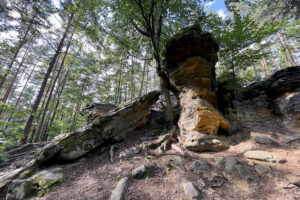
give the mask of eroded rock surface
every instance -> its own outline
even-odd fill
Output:
[[[27,179],[14,181],[11,185],[8,191],[6,199],[9,200],[21,200],[32,196],[36,196],[41,197],[45,195],[50,192],[52,187],[59,184],[63,181],[63,177],[62,170],[60,167],[54,167],[38,172],[34,175],[31,177]]]
[[[37,150],[35,157],[31,160],[26,162],[25,166],[15,169],[7,170],[4,174],[0,174],[0,193],[10,188],[10,196],[14,199],[22,199],[30,195],[40,195],[42,191],[33,191],[26,193],[28,187],[31,187],[31,180],[36,180],[37,176],[31,176],[39,167],[45,164],[48,165],[52,165],[62,161],[69,161],[74,160],[86,154],[92,150],[104,144],[104,142],[118,141],[126,136],[126,134],[145,124],[147,120],[147,115],[150,113],[149,106],[156,102],[160,94],[158,91],[153,91],[139,98],[136,98],[131,101],[125,103],[105,114],[101,117],[97,118],[84,129],[58,136],[43,147]],[[42,184],[34,182],[34,185],[39,184],[39,188],[43,189],[43,194],[47,193],[47,188]],[[11,182],[18,177],[18,178],[24,179],[18,182]],[[19,191],[26,190],[21,196]],[[19,153],[20,149],[19,149],[14,151]]]
[[[217,109],[215,70],[215,64],[217,60],[217,52],[219,48],[218,44],[213,38],[211,34],[202,32],[201,28],[197,26],[194,26],[177,35],[168,42],[166,50],[166,61],[170,79],[172,84],[180,91],[180,103],[182,110],[179,121],[180,132],[184,139],[184,147],[193,151],[220,150],[228,147],[227,145],[216,139],[214,135],[216,135],[219,129],[229,131],[229,125],[227,121]]]
[[[87,153],[91,150],[110,140],[121,140],[126,134],[143,125],[146,123],[146,118],[149,113],[148,107],[154,103],[158,98],[161,92],[155,91],[142,96],[144,97],[134,99],[124,104],[101,117],[96,119],[85,129],[81,131],[77,131],[63,135],[55,139],[38,152],[36,159],[38,163],[44,162],[56,156],[59,160],[74,160]]]
[[[240,98],[241,101],[250,100],[255,101],[255,99],[259,99],[260,104],[265,104],[257,106],[271,108],[273,113],[277,115],[282,116],[283,121],[287,127],[300,133],[300,66],[296,66],[292,67],[288,67],[279,71],[275,73],[268,79],[264,81],[256,82],[248,86],[245,91],[241,93]]]

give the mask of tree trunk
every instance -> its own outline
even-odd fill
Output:
[[[135,88],[134,73],[134,67],[133,60],[133,56],[131,56],[131,81],[130,79],[131,84],[130,89],[131,87],[131,94],[130,98],[133,99],[135,96]]]
[[[0,89],[1,89],[7,77],[7,76],[10,72],[14,62],[15,62],[16,58],[17,57],[20,50],[24,44],[25,41],[33,23],[36,16],[36,14],[35,12],[31,19],[24,36],[23,37],[18,46],[15,53],[14,54],[14,55],[6,71],[4,74],[4,75],[0,82]]]
[[[259,43],[258,45],[260,49],[261,58],[262,66],[262,67],[264,74],[265,77],[268,77],[270,73],[269,72],[266,60],[264,56],[264,53],[261,45]]]
[[[115,96],[115,103],[116,105],[120,103],[119,98],[120,93],[121,81],[122,76],[121,73],[122,75],[122,70],[120,69],[122,69],[121,65],[118,71],[119,75],[118,81],[117,85],[118,83]]]
[[[149,77],[149,70],[147,66],[146,77],[146,81],[145,88],[145,92],[147,95],[148,91]]]
[[[290,48],[285,39],[285,38],[282,33],[278,32],[277,33],[277,34],[280,40],[283,47],[284,48],[286,49],[289,55],[289,58],[286,59],[289,59],[289,62],[291,66],[296,66],[297,64],[294,57],[291,52]]]
[[[37,110],[41,100],[41,98],[43,94],[48,80],[54,66],[57,58],[63,46],[64,41],[66,37],[70,27],[72,19],[73,19],[74,13],[72,13],[67,25],[66,29],[62,37],[55,53],[49,65],[48,69],[46,73],[42,84],[36,99],[32,108],[32,111],[29,117],[23,132],[24,136],[24,138],[22,138],[21,143],[24,144],[27,142],[28,135],[30,131],[33,121],[35,117],[34,116]]]
[[[72,42],[73,32],[68,44],[63,58],[61,62],[61,64],[53,83],[51,88],[50,93],[48,96],[46,104],[43,111],[41,119],[39,125],[35,134],[34,142],[38,142],[40,138],[40,134],[44,123],[45,118],[48,108],[48,106],[52,97],[52,96],[56,83],[62,72],[64,67],[64,62],[66,57],[68,53],[69,48]]]
[[[49,123],[51,119],[52,109],[53,111],[55,100],[58,98],[56,97],[60,98],[61,93],[63,89],[64,84],[69,72],[70,68],[70,66],[64,76],[61,76],[60,80],[59,80],[57,88],[52,99],[49,111],[49,113],[46,118],[41,134],[42,135],[41,139],[42,141],[46,141],[48,136],[47,132]],[[62,87],[62,90],[59,89]],[[55,113],[52,114],[55,115]],[[58,104],[56,107],[57,108]]]
[[[142,79],[139,93],[139,97],[141,97],[143,89],[144,82],[145,76],[145,70],[146,70],[145,66],[146,66],[144,61],[143,66],[144,64],[143,68]]]
[[[255,66],[256,65],[252,65],[252,67],[253,67],[256,79],[257,80],[259,80],[260,79],[258,75],[257,70]]]
[[[26,60],[27,56],[28,56],[29,50],[30,49],[33,38],[34,37],[32,37],[25,52],[17,70],[15,73],[15,74],[11,82],[8,87],[2,100],[3,103],[6,104],[8,97],[11,91],[16,79],[19,72],[23,65],[25,60]],[[3,110],[4,109],[0,110],[0,119],[3,112]]]
[[[272,51],[270,47],[269,48],[269,52],[270,50],[271,57],[276,69],[276,71],[280,70],[280,67],[277,61],[276,62],[276,58],[274,56]]]
[[[20,93],[16,102],[15,103],[13,112],[9,118],[8,121],[9,123],[13,117],[16,110],[18,106],[20,100],[26,87],[27,87],[27,85],[34,71],[37,64],[37,62],[33,67],[25,83],[25,84],[22,89]]]

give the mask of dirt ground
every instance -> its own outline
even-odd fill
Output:
[[[129,177],[129,184],[126,196],[127,200],[182,200],[186,199],[183,189],[182,184],[187,181],[191,182],[202,191],[206,199],[262,199],[279,200],[300,199],[300,188],[292,184],[293,183],[300,180],[300,140],[291,141],[300,137],[300,134],[295,133],[286,129],[282,124],[280,120],[266,113],[252,112],[248,111],[240,114],[242,125],[240,130],[230,136],[221,136],[229,142],[230,148],[221,152],[208,152],[198,153],[188,152],[182,149],[183,152],[176,151],[172,148],[161,155],[157,155],[155,150],[147,151],[143,150],[133,158],[120,161],[119,154],[126,149],[141,144],[143,137],[153,136],[153,133],[159,133],[163,131],[159,126],[147,126],[133,132],[124,140],[116,144],[119,148],[114,153],[114,163],[110,159],[109,146],[105,149],[99,149],[86,156],[75,163],[67,163],[62,166],[64,170],[64,181],[59,187],[55,187],[51,193],[42,198],[31,198],[33,199],[56,200],[94,200],[106,200],[110,198],[111,191],[115,188],[118,179],[126,176]],[[248,150],[253,150],[255,149],[264,150],[282,156],[288,161],[283,164],[258,161],[246,159],[242,154]],[[222,167],[216,167],[215,158],[220,156],[224,157],[233,156],[247,169],[248,175],[244,178],[236,171],[227,171]],[[151,176],[146,179],[138,180],[131,178],[131,171],[142,164],[150,166],[152,170]],[[210,163],[212,169],[195,172],[191,169],[191,163],[196,160],[205,160]],[[270,165],[272,172],[260,176],[254,169],[254,164]],[[267,137],[277,142],[277,144],[266,145],[255,143],[254,138],[258,136]],[[180,160],[171,170],[167,170],[166,165],[167,160]],[[181,148],[178,142],[177,147]]]

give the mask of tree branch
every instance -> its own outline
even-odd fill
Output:
[[[132,18],[132,24],[135,29],[136,30],[141,34],[147,37],[150,37],[151,36],[148,32],[141,30],[138,26],[134,21]]]

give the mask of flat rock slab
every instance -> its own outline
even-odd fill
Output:
[[[128,177],[125,177],[121,179],[118,183],[116,187],[112,192],[110,199],[111,200],[125,200],[126,191],[128,186]]]
[[[256,143],[267,145],[274,144],[275,144],[277,143],[273,140],[269,138],[265,137],[258,137],[260,136],[254,138],[254,139]]]
[[[209,170],[211,168],[209,163],[208,162],[204,160],[199,160],[201,161],[193,161],[191,165],[191,168],[196,172],[198,172],[202,170]]]
[[[270,167],[271,166],[261,165],[255,165],[255,169],[257,172],[258,173],[262,175],[263,174],[264,174],[268,173],[272,171]]]
[[[269,152],[260,150],[256,150],[252,151],[248,151],[244,153],[244,157],[248,158],[249,159],[253,159],[268,162],[281,163],[285,163],[286,161],[286,159]]]

